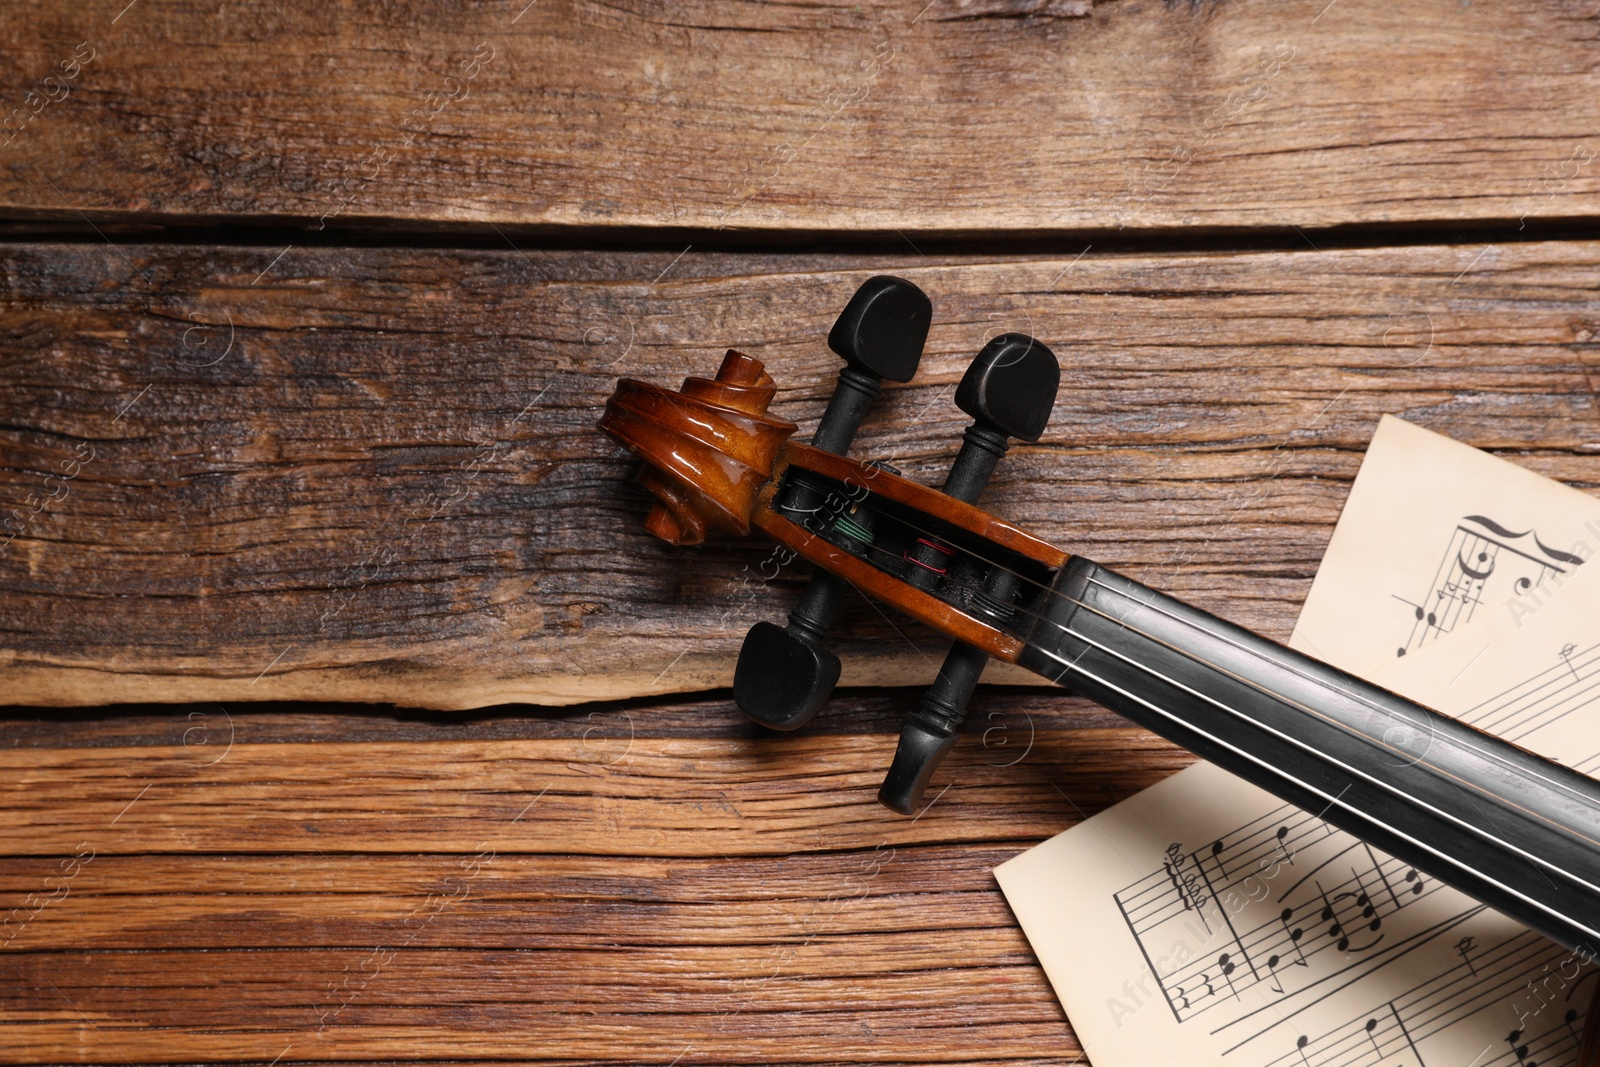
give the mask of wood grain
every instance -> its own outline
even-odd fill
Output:
[[[881,270],[913,277],[937,312],[922,376],[878,403],[856,450],[937,485],[964,426],[949,397],[967,361],[994,333],[1023,329],[1049,342],[1067,367],[1053,430],[1002,464],[986,503],[1030,531],[1275,637],[1287,636],[1378,415],[1389,411],[1590,489],[1600,474],[1600,171],[1593,3],[1055,0],[749,4],[736,0],[467,2],[19,0],[0,28],[0,699],[39,706],[0,716],[0,1063],[17,1063],[1074,1064],[1082,1053],[990,874],[996,863],[1186,765],[1192,757],[1060,691],[986,686],[921,818],[893,817],[873,799],[913,690],[842,689],[803,737],[774,737],[745,721],[722,690],[749,623],[783,617],[807,574],[751,540],[676,551],[647,538],[632,463],[593,430],[601,402],[622,373],[674,386],[736,344],[767,363],[781,387],[773,410],[811,431],[838,369],[822,338],[855,284]],[[847,684],[926,684],[946,642],[856,599],[835,628]]]
[[[10,122],[0,150],[0,216],[31,226],[255,225],[448,233],[658,234],[702,243],[743,233],[909,236],[1271,228],[1293,239],[1296,228],[1593,219],[1600,215],[1600,128],[1594,112],[1597,15],[1590,0],[1387,3],[1382,0],[1251,0],[1228,4],[1101,0],[885,0],[858,4],[538,0],[410,5],[261,0],[243,4],[26,1],[8,6],[0,97]]]
[[[0,904],[15,908],[0,957],[0,1061],[170,1062],[173,1049],[211,1062],[443,1059],[679,1063],[1060,1062],[1078,1053],[1058,1007],[988,872],[1019,849],[1187,763],[1190,757],[1136,729],[1045,730],[1012,766],[993,747],[967,746],[945,765],[950,789],[916,821],[885,812],[872,795],[894,740],[879,734],[737,740],[639,737],[625,749],[593,736],[498,742],[296,742],[286,723],[259,731],[279,740],[216,746],[36,747],[0,753]],[[63,882],[62,858],[86,857]],[[56,897],[34,912],[28,894]]]
[[[836,735],[821,737],[654,739],[647,745],[624,736],[512,742],[454,742],[431,745],[364,743],[358,771],[353,755],[317,745],[237,745],[219,755],[213,746],[98,748],[0,753],[0,808],[8,813],[0,832],[0,855],[67,855],[85,839],[99,852],[227,852],[245,840],[256,851],[316,853],[336,836],[371,851],[408,852],[490,849],[563,853],[591,834],[585,850],[616,856],[784,855],[828,841],[834,848],[867,848],[916,840],[923,828],[880,807],[875,792],[895,748],[892,735]],[[1101,781],[1134,750],[1173,753],[1172,746],[1126,728],[1111,730],[1037,731],[1026,761],[1008,768],[1015,751],[972,746],[940,778],[963,783],[962,830],[945,827],[941,841],[1039,840],[1060,826],[1061,797],[1048,784],[1059,781],[1076,804],[1071,782]],[[114,845],[96,846],[94,828],[115,826]],[[1127,793],[1155,780],[1121,781]]]
[[[1050,342],[1067,367],[1056,417],[1043,442],[1008,456],[985,499],[994,511],[1036,534],[1274,637],[1286,637],[1378,416],[1390,411],[1581,486],[1600,484],[1600,299],[1594,285],[1600,244],[1571,243],[1013,260],[519,252],[58,244],[12,246],[0,310],[0,511],[13,535],[0,550],[0,661],[12,701],[49,705],[121,701],[335,699],[457,709],[515,701],[557,703],[725,687],[743,632],[758,618],[782,618],[807,573],[797,564],[775,569],[763,544],[720,540],[696,550],[670,549],[641,532],[646,500],[628,459],[592,428],[615,376],[629,372],[669,383],[713,369],[724,345],[737,344],[767,362],[781,388],[773,409],[811,429],[839,365],[821,341],[848,294],[870,272],[899,270],[933,295],[936,317],[921,375],[878,403],[855,451],[936,484],[965,424],[948,399],[967,361],[994,332],[1021,328]],[[834,629],[847,683],[921,684],[932,678],[945,643],[858,600]]]

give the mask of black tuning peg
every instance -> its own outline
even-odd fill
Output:
[[[917,286],[903,279],[880,274],[863,282],[841,313],[828,336],[829,347],[846,361],[811,444],[837,454],[846,453],[872,400],[879,394],[883,380],[905,383],[915,375],[932,320],[931,301]],[[844,582],[820,570],[814,574],[784,628],[765,621],[754,624],[743,642],[732,685],[736,704],[754,720],[774,729],[793,730],[805,724],[821,706],[839,680],[839,658],[821,644],[842,600]],[[823,503],[814,490],[799,481],[789,484],[781,506],[794,510],[811,510]]]
[[[829,334],[828,346],[847,362],[811,442],[815,446],[841,455],[848,449],[871,401],[880,393],[882,380],[908,383],[916,373],[931,323],[932,313],[931,300],[913,283],[893,276],[881,275],[867,279],[857,290],[839,316]]]
[[[944,492],[967,503],[976,503],[1011,439],[1035,442],[1046,428],[1059,385],[1059,364],[1049,348],[1026,334],[1006,333],[989,342],[968,369],[956,393],[956,404],[974,419],[944,485]],[[881,803],[902,814],[913,814],[937,765],[953,745],[988,656],[969,644],[954,643],[937,677],[917,709],[906,717],[895,756],[878,795]],[[947,553],[932,539],[919,540],[906,557],[919,566],[912,571],[914,583],[930,589],[939,581]],[[979,603],[999,616],[1016,593],[1017,575],[996,566],[988,577]]]

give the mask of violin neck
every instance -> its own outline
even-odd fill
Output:
[[[1080,557],[1063,567],[1016,662],[1075,692],[1082,694],[1479,900],[1572,949],[1600,954],[1600,782],[1480,731],[1155,591]]]

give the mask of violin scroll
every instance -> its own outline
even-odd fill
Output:
[[[760,361],[730,348],[713,380],[690,376],[676,392],[634,378],[620,379],[599,423],[600,429],[645,460],[638,480],[660,500],[645,523],[648,531],[673,545],[699,545],[712,527],[747,535],[758,494],[771,480],[778,451],[798,426],[766,414],[777,387]]]

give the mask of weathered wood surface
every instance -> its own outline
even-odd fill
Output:
[[[873,801],[912,690],[843,690],[802,737],[772,737],[744,721],[722,693],[670,697],[725,685],[744,629],[786,611],[805,576],[752,542],[678,552],[646,538],[630,463],[591,428],[618,373],[676,382],[736,345],[767,361],[783,387],[776,407],[810,431],[838,365],[821,340],[853,286],[880,269],[909,275],[933,295],[937,315],[923,377],[879,403],[857,450],[936,483],[963,427],[949,396],[968,358],[995,332],[1027,329],[1053,345],[1068,368],[1054,430],[1003,463],[987,503],[1040,534],[1274,636],[1287,635],[1377,416],[1391,411],[1584,487],[1600,486],[1600,244],[1590,241],[1316,250],[1422,232],[1591,237],[1600,202],[1593,3],[1319,0],[1157,4],[1147,0],[918,0],[839,5],[492,0],[483,4],[23,0],[0,22],[0,233],[80,236],[82,243],[0,245],[0,699],[58,707],[0,718],[0,1063],[1075,1063],[1078,1046],[989,873],[1001,860],[1184,765],[1190,757],[1056,690],[984,688],[925,815],[901,820]],[[834,641],[854,683],[926,683],[945,643],[854,601]],[[362,700],[443,709],[604,699],[580,710],[372,711],[296,700]],[[1129,254],[1138,247],[1191,248],[1207,232],[1299,251]],[[711,252],[755,239],[898,255]],[[533,251],[544,238],[666,251]]]
[[[913,235],[1268,227],[1279,231],[1358,224],[1554,221],[1600,216],[1600,156],[1595,43],[1600,20],[1591,1],[1244,0],[1225,4],[1110,0],[885,0],[859,4],[522,0],[424,5],[102,0],[72,5],[30,0],[7,5],[0,77],[0,218],[77,227],[229,223],[470,231],[679,233],[699,242],[740,231]]]
[[[933,294],[936,318],[922,374],[870,415],[857,453],[890,458],[915,478],[938,481],[964,424],[948,397],[970,355],[998,330],[1028,330],[1056,347],[1068,369],[1051,434],[1005,459],[986,501],[1027,529],[1272,635],[1287,635],[1378,415],[1390,410],[1582,486],[1600,482],[1598,244],[1541,245],[920,263],[745,256],[348,250],[79,245],[15,246],[6,254],[0,492],[10,538],[0,551],[0,652],[11,699],[24,705],[198,699],[350,699],[436,707],[596,699],[726,686],[742,634],[754,620],[785,614],[806,572],[795,562],[775,576],[765,544],[723,541],[700,550],[669,549],[641,531],[646,495],[630,482],[633,466],[593,425],[618,373],[669,381],[711,370],[727,343],[765,359],[782,387],[775,409],[811,427],[839,363],[820,343],[847,294],[873,269],[898,269]],[[848,683],[919,683],[933,676],[943,641],[853,602],[837,630]]]
[[[951,787],[916,821],[885,812],[873,796],[894,739],[882,734],[742,738],[726,700],[661,708],[669,723],[684,714],[721,735],[660,737],[647,711],[551,714],[519,723],[531,738],[486,740],[456,720],[439,723],[440,741],[417,743],[418,724],[330,710],[308,717],[175,709],[65,724],[57,717],[8,720],[0,771],[0,901],[22,909],[0,933],[0,1062],[171,1062],[302,1062],[391,1059],[616,1063],[1071,1062],[1078,1049],[989,872],[1016,851],[1157,779],[1190,758],[1136,729],[1106,729],[1069,711],[1038,732],[1011,711],[1009,744],[964,744],[940,776]]]
[[[34,705],[176,700],[345,699],[456,709],[513,700],[561,703],[726,686],[742,634],[755,619],[783,617],[806,573],[798,563],[773,576],[768,548],[753,541],[674,550],[642,533],[646,494],[631,483],[632,463],[592,428],[616,375],[631,373],[670,383],[714,368],[725,344],[765,359],[782,388],[774,408],[810,429],[840,364],[821,343],[836,312],[865,275],[888,268],[914,279],[934,297],[935,321],[921,376],[878,403],[856,450],[936,483],[965,423],[950,401],[953,384],[987,336],[1020,328],[1052,344],[1067,367],[1056,418],[1044,441],[1007,457],[985,501],[1031,531],[1276,637],[1287,636],[1377,417],[1391,411],[1584,487],[1599,483],[1600,244],[1571,242],[1283,253],[1144,255],[1021,260],[788,256],[46,244],[8,247],[0,312],[0,518],[0,655],[9,699]],[[836,627],[848,684],[927,682],[944,642],[856,601]]]

